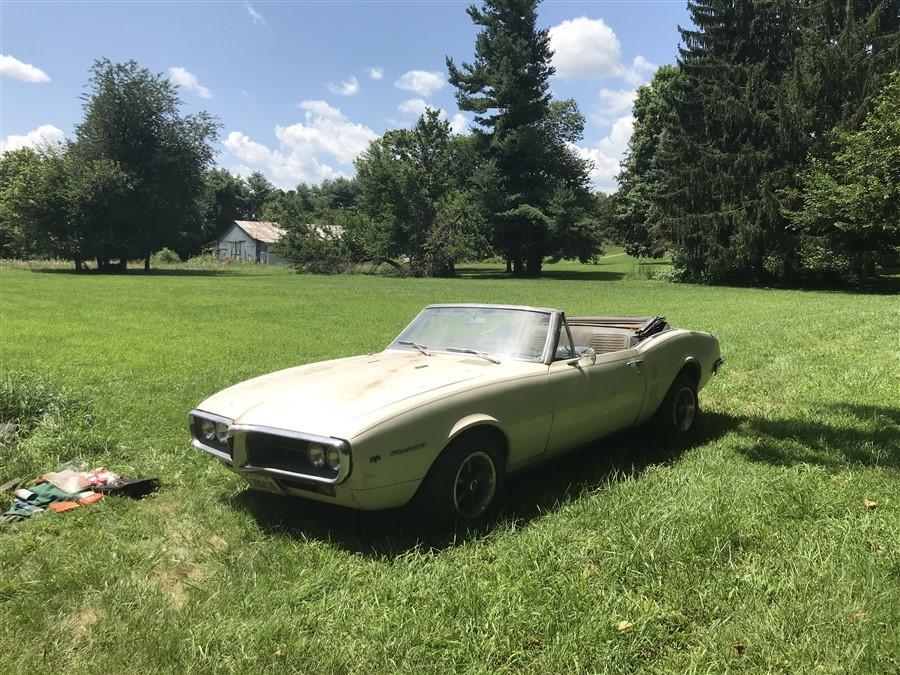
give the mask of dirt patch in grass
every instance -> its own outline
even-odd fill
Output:
[[[187,605],[189,598],[189,588],[197,586],[203,577],[203,569],[199,566],[186,563],[182,563],[171,567],[162,568],[155,571],[151,578],[161,591],[175,610],[180,611]]]
[[[76,612],[68,617],[66,623],[66,632],[71,635],[73,644],[81,644],[92,641],[92,635],[94,627],[105,619],[106,613],[100,608],[88,605],[82,607]]]

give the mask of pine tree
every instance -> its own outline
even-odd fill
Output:
[[[694,27],[683,30],[677,73],[666,84],[657,80],[637,100],[635,136],[623,167],[619,215],[626,239],[630,238],[635,251],[652,252],[667,244],[681,273],[688,279],[758,283],[795,283],[817,273],[808,266],[806,234],[791,223],[791,215],[803,206],[799,177],[813,159],[825,161],[835,152],[830,135],[859,128],[874,93],[884,85],[888,73],[900,63],[900,31],[896,0],[815,0],[799,3],[788,0],[696,0],[688,3]]]
[[[587,186],[588,166],[567,146],[581,137],[584,121],[573,102],[552,102],[548,81],[554,72],[548,30],[537,28],[537,0],[486,0],[482,7],[470,6],[467,11],[474,23],[482,28],[476,40],[474,61],[457,67],[452,59],[447,59],[450,81],[457,89],[456,99],[460,109],[474,112],[476,142],[492,168],[498,192],[484,195],[491,203],[494,245],[506,256],[516,274],[540,275],[544,255],[569,246],[566,233],[579,237],[585,234],[583,228],[571,228],[559,216],[558,210],[563,203],[590,205],[590,196]],[[572,190],[575,200],[565,199],[560,190]],[[596,238],[590,238],[589,246],[597,247]],[[551,213],[551,203],[555,204],[556,214]]]
[[[776,117],[781,75],[791,62],[796,46],[796,4],[787,0],[698,0],[688,4],[696,30],[681,29],[682,41],[679,63],[681,76],[675,80],[674,103],[675,122],[663,137],[658,152],[662,173],[656,206],[666,215],[660,224],[675,252],[675,263],[686,277],[699,280],[733,280],[755,282],[782,274],[785,222],[775,193],[784,182],[785,152]]]
[[[615,207],[614,224],[616,237],[624,246],[629,255],[643,257],[662,257],[669,245],[662,231],[661,212],[653,205],[658,198],[656,193],[662,177],[662,169],[658,160],[658,152],[666,129],[676,123],[672,95],[675,79],[680,76],[680,70],[673,66],[662,66],[655,74],[651,83],[639,88],[633,107],[634,125],[628,149],[622,163],[622,169],[617,179],[620,184],[614,202]]]

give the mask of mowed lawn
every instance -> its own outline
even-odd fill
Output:
[[[542,280],[511,280],[486,265],[467,268],[454,280],[299,276],[283,270],[254,268],[217,272],[165,270],[148,275],[105,276],[0,268],[0,337],[3,377],[66,391],[82,401],[38,422],[30,437],[0,451],[0,481],[53,469],[74,455],[124,473],[160,476],[162,491],[143,501],[109,498],[96,505],[0,528],[0,672],[296,671],[301,672],[884,672],[900,671],[900,418],[897,296],[706,287],[645,280],[632,259],[616,255],[596,265],[557,264]],[[671,447],[638,430],[610,438],[511,481],[499,515],[486,527],[448,540],[426,531],[407,510],[364,514],[247,491],[241,480],[189,446],[185,413],[207,395],[238,381],[282,367],[381,349],[425,303],[455,301],[556,305],[574,314],[665,314],[673,325],[712,331],[720,340],[727,367],[700,395],[704,414],[689,442]]]

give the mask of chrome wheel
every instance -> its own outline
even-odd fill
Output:
[[[689,387],[682,387],[678,392],[674,401],[674,423],[675,429],[679,432],[686,432],[690,430],[693,424],[696,414],[697,406],[695,392]]]
[[[492,503],[497,485],[497,473],[495,465],[492,459],[488,454],[479,451],[466,456],[460,465],[455,477],[452,496],[454,508],[458,515],[466,519],[475,519],[482,515]]]

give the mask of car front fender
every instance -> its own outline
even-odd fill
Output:
[[[478,426],[489,425],[499,428],[499,421],[494,417],[486,414],[479,413],[468,415],[457,421],[453,426],[447,436],[447,440],[451,441],[456,437],[468,429]]]

